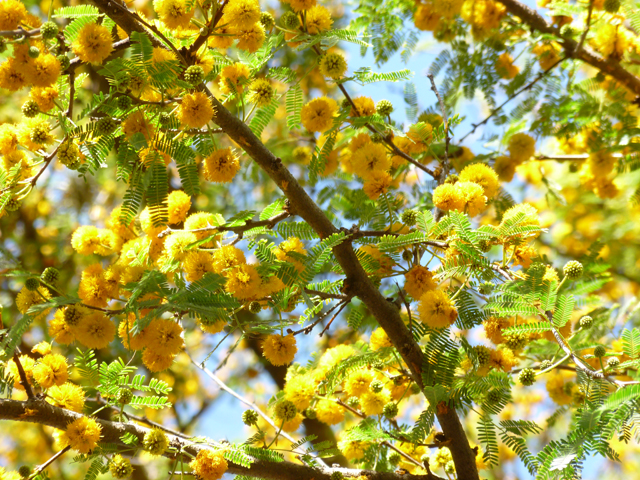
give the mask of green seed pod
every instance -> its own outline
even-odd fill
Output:
[[[268,31],[274,28],[275,26],[275,20],[272,14],[268,12],[262,12],[260,16],[260,22],[266,31]]]
[[[383,116],[387,116],[391,114],[394,110],[393,104],[388,100],[384,99],[377,102],[376,107],[376,112]]]
[[[38,104],[33,100],[27,100],[23,105],[21,110],[22,110],[23,115],[28,118],[32,118],[36,116],[40,111]]]
[[[383,382],[379,380],[375,379],[370,384],[370,390],[374,393],[379,393],[383,390],[384,386]]]
[[[39,57],[38,56],[40,55],[40,51],[38,47],[33,46],[29,47],[28,54],[29,57],[34,59]]]
[[[55,285],[58,281],[60,276],[60,271],[53,267],[47,267],[42,273],[40,278],[46,283],[51,285]]]
[[[117,98],[116,104],[119,109],[124,111],[128,110],[131,106],[132,105],[132,101],[130,97],[126,95],[122,95]]]
[[[250,312],[255,314],[259,313],[262,309],[262,308],[259,302],[255,301],[250,302],[250,303],[248,308]]]
[[[282,15],[280,20],[282,25],[289,30],[295,30],[299,28],[301,24],[298,15],[291,11],[287,11]]]
[[[383,414],[386,418],[391,419],[395,418],[398,414],[398,412],[399,412],[397,403],[393,402],[388,402],[390,403],[385,404],[383,408]]]
[[[19,467],[18,472],[21,477],[26,478],[30,476],[31,472],[31,468],[27,465],[23,465]]]
[[[535,374],[533,369],[529,368],[523,368],[519,374],[518,378],[520,383],[524,386],[528,386],[532,385],[535,381]]]
[[[259,416],[257,412],[253,410],[247,410],[243,412],[242,416],[242,420],[245,425],[250,426],[256,425],[258,420]]]
[[[388,461],[391,465],[396,466],[399,464],[402,458],[400,454],[396,452],[391,452],[388,457]]]
[[[133,398],[133,393],[131,389],[127,388],[120,388],[117,393],[116,398],[117,403],[121,405],[126,405],[130,403]]]
[[[29,277],[25,282],[25,288],[30,291],[36,291],[40,286],[40,282],[38,278],[36,277]]]
[[[292,401],[287,400],[283,400],[276,405],[274,412],[275,417],[279,420],[286,422],[294,419],[297,414],[297,409],[295,405]]]
[[[49,40],[55,38],[57,35],[59,30],[57,24],[51,21],[46,21],[40,28],[41,34],[44,40]]]
[[[563,273],[569,280],[580,278],[583,273],[583,266],[580,262],[573,260],[575,261],[569,261],[563,268]]]
[[[185,70],[184,77],[185,81],[194,86],[200,84],[203,80],[205,75],[202,67],[198,65],[192,65]]]
[[[402,223],[410,227],[416,225],[419,213],[419,212],[413,209],[407,209],[402,213],[401,218]]]
[[[591,316],[584,316],[580,318],[579,323],[579,327],[582,329],[586,330],[590,328],[593,324],[593,320]]]
[[[604,346],[600,345],[598,345],[594,350],[594,352],[593,353],[596,358],[601,358],[605,356],[606,354],[606,349]]]

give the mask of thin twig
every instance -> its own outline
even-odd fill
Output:
[[[57,452],[44,463],[35,467],[33,471],[28,478],[31,479],[35,477],[65,453],[71,449],[70,444],[65,447]]]
[[[238,226],[212,226],[189,230],[175,229],[168,227],[157,235],[159,239],[174,232],[205,232],[209,231],[216,232],[222,232],[229,231],[240,235],[248,230],[262,226],[272,229],[277,223],[291,216],[289,212],[285,211],[268,219],[259,221],[247,220],[244,225]]]
[[[33,391],[30,384],[29,384],[27,376],[19,357],[21,353],[19,348],[17,346],[15,349],[13,358],[17,368],[20,378],[20,382],[23,386],[27,395],[28,399],[31,400],[35,398]]]
[[[582,35],[581,36],[580,40],[576,49],[576,52],[579,52],[582,48],[585,41],[591,25],[591,21],[594,4],[594,0],[590,0],[589,3],[588,13],[586,27]]]
[[[342,304],[338,310],[333,316],[319,335],[321,337],[322,337],[324,333],[328,330],[333,322],[349,302],[345,301],[347,302],[342,303]]]
[[[445,152],[444,150],[445,158],[444,157],[445,163],[443,170],[444,179],[448,175],[449,169],[449,160],[448,155],[450,139],[449,130],[449,124],[446,113],[445,105],[443,100],[436,86],[433,74],[428,73],[427,76],[430,81],[432,90],[435,94],[437,98],[442,115],[443,120],[444,124],[445,142]]]

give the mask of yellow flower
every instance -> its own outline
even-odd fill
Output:
[[[325,76],[333,79],[337,79],[343,76],[347,69],[347,64],[344,56],[338,53],[330,52],[321,57],[319,66],[321,73]]]
[[[424,293],[429,290],[435,290],[437,286],[433,279],[433,273],[431,272],[425,267],[418,265],[414,265],[405,275],[405,283],[404,288],[408,294],[415,299],[419,299],[422,295]]]
[[[46,389],[51,387],[54,385],[61,385],[67,381],[68,375],[68,370],[66,360],[64,356],[59,354],[47,354],[37,363],[33,369],[33,375],[35,380],[42,388]]]
[[[47,401],[50,403],[58,406],[78,413],[82,413],[85,402],[85,396],[84,391],[80,386],[67,382],[60,385],[49,388],[47,392]]]
[[[175,224],[182,223],[186,218],[187,213],[191,207],[191,197],[181,190],[175,190],[169,194],[167,202],[168,202],[168,224]]]
[[[371,98],[362,96],[353,99],[353,103],[355,104],[355,109],[352,107],[350,111],[350,116],[370,116],[376,114],[376,109],[375,104]]]
[[[588,167],[591,174],[596,177],[604,177],[613,171],[616,163],[616,160],[611,153],[604,151],[597,151],[590,154],[587,163]]]
[[[144,436],[142,444],[143,449],[153,455],[158,456],[163,454],[167,449],[169,445],[169,440],[165,432],[155,426],[154,428],[148,431]]]
[[[559,372],[556,373],[550,372],[546,385],[547,390],[551,399],[559,405],[567,405],[572,403],[571,389],[573,382],[569,382],[565,383],[565,376]]]
[[[195,12],[194,4],[190,4],[192,8],[188,9],[189,3],[185,0],[154,0],[153,5],[161,21],[170,29],[188,28]]]
[[[260,78],[253,81],[250,86],[251,93],[250,97],[250,101],[254,103],[259,107],[261,107],[269,105],[274,97],[275,89],[271,85],[270,81],[265,78]]]
[[[18,143],[18,138],[15,125],[5,123],[0,126],[0,154],[7,155],[12,153],[16,150]]]
[[[293,264],[298,272],[302,272],[305,268],[304,264],[293,256],[289,255],[290,252],[294,252],[301,255],[306,255],[307,252],[299,238],[295,237],[290,237],[285,241],[284,241],[273,251],[277,259],[283,261]]]
[[[17,0],[3,0],[0,4],[0,30],[15,30],[18,26],[27,16],[27,10],[23,3]]]
[[[234,63],[223,68],[220,74],[219,86],[221,91],[228,94],[233,93],[242,94],[245,85],[249,83],[250,73],[249,68],[245,65],[241,63]]]
[[[199,212],[192,214],[185,220],[184,225],[185,230],[194,230],[217,226],[221,223],[219,216],[206,212]],[[192,232],[196,237],[198,241],[203,240],[216,232],[212,228],[211,230],[197,231]],[[214,239],[201,245],[204,248],[213,248],[217,243],[215,237]]]
[[[508,372],[512,370],[512,368],[518,364],[518,360],[513,351],[508,348],[500,348],[500,349],[491,351],[490,358],[490,365],[496,369],[504,372]]]
[[[475,164],[469,165],[463,169],[459,176],[459,180],[462,182],[473,182],[481,186],[487,199],[493,198],[497,193],[500,186],[497,173],[490,167],[484,164],[477,163]]]
[[[517,164],[523,163],[531,158],[535,152],[535,139],[526,133],[515,133],[510,139],[508,145],[508,150],[509,150],[511,159]]]
[[[454,185],[461,193],[462,200],[463,202],[462,211],[466,213],[471,217],[473,217],[485,210],[487,197],[484,194],[483,188],[479,185],[473,182],[466,181],[468,182],[459,181]]]
[[[78,290],[78,296],[88,305],[99,307],[106,307],[109,299],[110,289],[104,276],[104,272],[100,264],[93,264],[85,269],[82,274],[80,284]]]
[[[240,300],[245,300],[255,296],[259,290],[262,280],[256,269],[253,265],[244,264],[240,264],[226,273],[227,279],[225,286],[226,291]]]
[[[318,363],[318,369],[326,371],[330,370],[334,366],[341,362],[343,360],[352,356],[356,353],[353,347],[349,345],[343,344],[327,349],[321,357]]]
[[[198,452],[196,457],[191,461],[189,465],[193,470],[198,479],[205,480],[219,480],[227,470],[228,466],[227,462],[224,458],[222,451],[214,451],[207,449],[203,449]]]
[[[122,130],[129,141],[136,133],[141,133],[148,142],[155,136],[155,128],[146,118],[143,111],[139,110],[129,115],[122,125]]]
[[[148,327],[135,335],[129,331],[133,328],[136,318],[134,313],[129,313],[126,320],[120,321],[118,328],[118,334],[122,341],[124,347],[130,350],[140,350],[147,346],[148,340]]]
[[[98,311],[90,314],[83,317],[78,326],[74,330],[77,339],[80,343],[88,348],[95,349],[99,349],[106,348],[115,337],[116,328],[113,322],[103,313]]]
[[[363,186],[363,190],[370,200],[377,200],[380,196],[382,194],[387,192],[393,181],[393,179],[389,173],[385,171],[373,171],[366,180]]]
[[[68,425],[65,431],[61,436],[61,441],[81,453],[86,454],[95,448],[101,436],[102,427],[92,418],[82,416]]]
[[[532,262],[532,258],[534,258],[539,255],[535,248],[528,246],[521,245],[509,249],[508,254],[513,256],[513,266],[520,265],[524,268],[529,268]]]
[[[505,52],[499,56],[496,65],[496,71],[500,77],[507,79],[511,79],[515,77],[519,72],[519,68],[513,64],[513,59],[509,53]]]
[[[292,362],[297,351],[296,342],[295,337],[291,334],[284,336],[277,334],[272,334],[265,339],[263,345],[263,356],[272,364],[276,366],[286,365]]]
[[[303,126],[308,130],[312,132],[320,132],[322,133],[330,129],[333,124],[333,118],[338,110],[338,106],[335,100],[323,96],[312,100],[302,107],[301,118]]]
[[[176,355],[170,354],[166,354],[157,352],[153,349],[149,348],[145,348],[143,352],[142,359],[143,363],[149,371],[154,372],[158,372],[163,371],[167,369],[172,365]]]
[[[21,355],[19,358],[20,363],[22,366],[28,383],[32,385],[34,380],[33,369],[36,361],[27,355]],[[7,366],[8,374],[13,378],[14,382],[13,384],[14,388],[21,390],[26,390],[22,384],[18,368],[14,360],[12,359],[7,362]]]
[[[307,30],[309,34],[314,35],[324,32],[330,29],[333,22],[328,9],[320,5],[315,5],[306,12],[306,20]]]
[[[241,29],[249,27],[260,21],[260,7],[257,0],[230,0],[223,10],[226,22],[231,24],[236,28]]]
[[[286,3],[289,3],[291,7],[295,12],[299,12],[303,10],[308,10],[316,5],[316,0],[290,0]]]
[[[509,208],[503,215],[501,223],[501,227],[510,224],[514,224],[526,226],[540,226],[540,222],[537,210],[534,206],[526,203],[522,203]]]
[[[299,411],[303,411],[310,406],[310,402],[315,396],[317,383],[308,375],[297,375],[293,376],[288,376],[284,388],[285,399],[291,401]]]
[[[47,145],[53,144],[54,136],[50,133],[51,127],[47,121],[41,118],[36,117],[26,119],[18,128],[18,137],[21,145],[32,151],[36,151]]]
[[[218,249],[213,253],[214,269],[216,273],[227,275],[227,270],[242,264],[247,263],[243,251],[231,245],[225,245]]]
[[[483,322],[483,326],[486,337],[493,343],[497,345],[504,342],[504,338],[502,332],[506,328],[512,325],[508,318],[500,318],[492,316]]]
[[[64,313],[62,309],[58,309],[54,315],[54,317],[49,324],[48,330],[48,334],[58,343],[65,345],[71,344],[75,339],[75,335],[70,325],[67,324],[64,320]]]
[[[29,72],[29,79],[32,84],[37,87],[48,87],[55,84],[60,74],[61,65],[57,58],[50,54],[41,54],[35,59],[34,59]]]
[[[372,371],[364,369],[359,369],[348,375],[344,383],[344,389],[349,397],[355,396],[358,397],[369,391],[369,387],[374,377],[374,375]]]
[[[384,253],[380,252],[379,248],[375,245],[364,245],[358,249],[357,254],[363,253],[371,257],[377,261],[380,267],[375,272],[376,275],[381,277],[391,275],[393,272],[393,266],[395,263],[393,259]]]
[[[37,291],[31,291],[23,287],[18,294],[16,298],[16,306],[19,312],[23,314],[27,314],[27,312],[32,306],[40,304],[51,298],[49,291],[45,288],[38,288]],[[36,319],[43,319],[51,309],[47,309],[31,315]]]
[[[204,160],[203,164],[203,174],[206,180],[209,181],[219,183],[230,183],[233,179],[240,169],[240,164],[238,159],[231,148],[224,148],[215,151]]]
[[[370,339],[370,346],[373,351],[378,350],[385,347],[389,347],[394,346],[384,330],[380,326],[372,332]]]
[[[433,3],[433,7],[435,12],[445,18],[450,19],[459,14],[461,10],[464,0],[439,0]]]
[[[110,55],[113,50],[111,33],[107,27],[93,23],[87,23],[80,31],[76,39],[72,44],[72,48],[75,54],[84,62],[95,64],[101,64]]]
[[[208,46],[213,48],[217,48],[223,50],[227,49],[232,45],[234,40],[235,30],[232,25],[231,26],[224,15],[223,15],[219,23],[221,26],[216,28],[215,32],[212,33],[208,40]]]
[[[433,192],[433,204],[439,209],[446,212],[449,211],[459,211],[463,210],[463,200],[461,192],[454,184],[446,183],[438,186]]]
[[[419,321],[433,328],[445,328],[453,324],[457,317],[457,311],[453,303],[443,290],[432,290],[424,293],[420,298],[418,308],[419,314]]]
[[[611,57],[615,59],[620,59],[632,44],[633,36],[627,31],[625,26],[621,24],[615,25],[608,23],[601,26],[596,35],[593,42],[597,50],[606,57]]]
[[[370,445],[368,442],[360,441],[340,440],[337,445],[339,449],[348,460],[358,460],[364,458],[365,452]]]
[[[417,29],[424,31],[433,31],[437,30],[440,24],[441,16],[435,12],[434,5],[429,3],[420,3],[414,16],[414,22]]]
[[[320,399],[315,407],[315,410],[318,420],[328,425],[334,425],[344,421],[344,411],[342,407],[335,402],[327,399]]]
[[[179,353],[185,343],[181,335],[183,331],[182,327],[176,322],[170,319],[154,319],[145,329],[146,345],[147,349],[150,349],[157,353],[165,355],[173,355]]]
[[[213,256],[209,253],[204,251],[191,251],[186,256],[183,263],[183,268],[185,272],[187,281],[192,282],[198,282],[206,273],[215,271],[214,270]]]
[[[193,93],[184,95],[177,112],[178,118],[182,124],[192,128],[200,128],[206,125],[212,118],[214,113],[214,109],[210,99],[204,92],[197,91]]]
[[[389,392],[385,389],[384,389],[377,393],[370,391],[363,394],[360,398],[360,403],[362,411],[367,415],[378,415],[382,413],[385,405],[391,401]]]
[[[365,144],[360,148],[354,152],[351,158],[351,163],[356,174],[366,180],[372,177],[374,172],[386,172],[391,166],[391,161],[384,146],[378,143],[369,142]]]
[[[494,169],[498,176],[501,181],[508,182],[512,180],[516,170],[517,163],[508,156],[499,156],[495,158]]]
[[[237,30],[236,33],[236,37],[239,40],[237,46],[240,49],[253,53],[257,51],[262,45],[265,39],[265,31],[263,26],[259,23],[256,23],[246,28]]]

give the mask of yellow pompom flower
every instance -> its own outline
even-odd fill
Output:
[[[511,322],[506,318],[500,318],[492,316],[483,322],[483,326],[486,337],[494,344],[497,345],[504,342],[503,330],[511,326]]]
[[[137,133],[141,133],[149,143],[155,135],[155,128],[146,118],[142,110],[139,110],[129,115],[126,120],[122,124],[122,130],[129,141]]]
[[[336,101],[330,98],[323,96],[312,100],[303,106],[301,113],[301,118],[303,126],[308,130],[312,132],[320,132],[322,133],[330,129],[333,123],[333,118],[339,109]]]
[[[147,432],[144,436],[142,444],[142,448],[146,451],[153,455],[157,456],[161,455],[166,451],[169,446],[169,439],[164,431],[156,427]]]
[[[192,282],[198,282],[207,272],[214,272],[213,256],[208,252],[202,251],[191,251],[186,256],[183,262],[183,268],[187,281]]]
[[[230,0],[223,10],[225,21],[233,25],[236,29],[241,29],[249,27],[260,21],[260,7],[257,0]]]
[[[154,0],[153,6],[160,19],[169,29],[188,28],[195,12],[194,4],[190,4],[192,8],[188,9],[189,3],[185,0]]]
[[[433,8],[435,12],[445,18],[450,19],[459,14],[461,10],[464,0],[439,0],[433,3]]]
[[[438,29],[442,17],[437,13],[435,11],[433,4],[423,4],[419,4],[414,16],[414,22],[417,29],[424,31],[434,31]]]
[[[389,188],[393,184],[393,179],[389,173],[385,171],[373,171],[368,177],[363,185],[363,190],[369,199],[373,200],[377,200],[383,193],[387,193]]]
[[[611,153],[604,151],[597,151],[590,154],[587,161],[587,165],[591,174],[596,177],[604,177],[613,171],[616,163],[616,160]]]
[[[0,4],[0,30],[15,30],[22,21],[26,19],[28,13],[24,4],[17,0],[3,0]]]
[[[191,94],[187,94],[183,96],[177,114],[178,118],[182,124],[192,128],[200,128],[206,125],[213,117],[214,111],[210,98],[203,92],[197,91]]]
[[[176,224],[181,223],[186,219],[187,213],[191,207],[191,197],[182,190],[175,190],[168,195],[168,224]]]
[[[539,255],[536,249],[530,246],[521,245],[508,249],[508,255],[513,255],[513,266],[521,265],[524,269],[529,268],[532,262],[532,259]]]
[[[250,86],[251,94],[249,98],[251,102],[256,104],[259,107],[263,107],[269,105],[274,97],[275,91],[271,84],[269,80],[265,78],[258,78],[253,81]]]
[[[35,59],[34,59],[29,72],[29,80],[35,87],[48,87],[54,84],[60,75],[61,66],[57,58],[50,54],[41,54]]]
[[[82,272],[80,284],[78,290],[78,296],[88,305],[99,307],[106,307],[109,299],[110,289],[106,281],[101,264],[94,264],[89,266]]]
[[[344,56],[338,53],[330,52],[321,57],[319,66],[321,73],[325,76],[333,79],[337,79],[343,76],[347,69],[347,64]]]
[[[84,316],[77,327],[75,327],[74,332],[77,340],[83,345],[88,348],[95,349],[99,349],[106,348],[115,337],[116,328],[113,322],[103,313],[98,311]]]
[[[508,372],[512,370],[512,368],[518,364],[518,360],[513,351],[507,348],[500,348],[500,349],[491,351],[490,364],[494,369],[500,370],[504,372]]]
[[[301,255],[306,255],[307,252],[303,244],[299,238],[295,237],[290,237],[285,241],[284,241],[276,248],[273,251],[278,260],[287,262],[293,264],[298,272],[302,272],[305,267],[303,263],[289,254],[291,251]]]
[[[286,3],[289,3],[291,7],[295,12],[299,12],[304,10],[308,10],[316,5],[317,1],[315,0],[290,0]]]
[[[360,398],[360,403],[362,411],[367,415],[378,415],[383,413],[384,406],[391,401],[390,393],[385,389],[384,389],[377,393],[370,391],[363,394]]]
[[[148,327],[144,329],[140,332],[134,335],[130,330],[133,328],[136,318],[134,313],[129,313],[126,320],[122,320],[119,324],[118,329],[118,334],[125,348],[129,350],[140,350],[147,346],[148,340]]]
[[[291,334],[284,336],[277,334],[271,334],[265,339],[262,347],[263,349],[263,356],[273,365],[277,366],[286,365],[292,362],[297,351],[296,342],[295,337]]]
[[[371,98],[362,96],[352,99],[355,106],[355,109],[352,105],[350,112],[350,116],[370,116],[376,113],[376,109],[375,104]]]
[[[369,142],[365,144],[360,148],[354,152],[351,158],[351,163],[356,174],[365,180],[371,177],[374,172],[386,172],[391,166],[391,161],[384,146],[378,143]]]
[[[338,448],[348,460],[358,460],[364,458],[366,450],[371,445],[367,442],[362,441],[342,440],[337,443]]]
[[[213,227],[218,225],[225,220],[219,220],[219,216],[206,212],[199,212],[192,214],[185,220],[184,225],[185,230],[196,230]],[[191,232],[196,236],[198,241],[203,240],[216,232],[213,228],[209,230],[195,231]],[[201,245],[204,248],[213,248],[216,244],[216,239],[214,239]]]
[[[68,425],[65,431],[61,436],[61,441],[80,453],[87,454],[96,447],[101,436],[102,427],[92,418],[83,416],[77,419]]]
[[[213,252],[214,270],[217,273],[227,275],[227,271],[232,268],[246,263],[246,259],[243,251],[232,245],[225,245]]]
[[[244,86],[249,83],[250,73],[248,66],[241,63],[234,63],[223,68],[220,74],[219,86],[221,91],[226,94],[233,93],[241,94],[243,92]]]
[[[15,58],[9,58],[9,59],[0,64],[0,88],[6,89],[10,91],[16,91],[24,88],[27,84],[27,76],[22,65],[17,62]]]
[[[327,399],[320,399],[315,407],[315,410],[318,420],[328,425],[334,425],[343,421],[345,416],[343,408],[335,402]]]
[[[419,317],[419,321],[426,324],[432,328],[445,328],[453,324],[458,316],[457,311],[453,303],[444,291],[440,290],[432,290],[424,293],[420,298],[418,307]]]
[[[35,152],[45,146],[53,143],[55,137],[50,133],[51,127],[47,121],[41,118],[36,117],[26,119],[18,128],[18,136],[20,144],[30,150]]]
[[[460,192],[460,196],[462,200],[462,211],[472,217],[473,217],[485,210],[487,197],[484,194],[483,187],[471,181],[460,181],[455,184],[456,189]]]
[[[178,231],[169,235],[165,241],[165,258],[180,261],[184,260],[189,251],[187,247],[197,241],[196,237],[193,233],[186,231]]]
[[[593,42],[597,50],[606,57],[611,57],[615,59],[621,59],[624,54],[632,44],[633,39],[633,35],[629,33],[623,24],[614,25],[610,23],[605,23],[598,30]]]
[[[511,158],[516,164],[520,164],[530,159],[535,153],[535,139],[526,133],[516,133],[509,139],[508,148]]]
[[[182,336],[183,329],[180,324],[170,319],[154,319],[145,330],[146,344],[147,348],[159,353],[166,355],[173,355],[180,352],[184,344]]]
[[[27,314],[27,312],[32,306],[40,304],[51,298],[49,291],[45,288],[40,288],[36,291],[29,290],[25,287],[23,287],[18,294],[16,298],[16,306],[19,312],[23,314]],[[36,319],[42,319],[49,313],[50,309],[46,309],[32,315]]]
[[[57,309],[53,319],[49,322],[48,333],[53,340],[60,344],[67,345],[72,343],[75,339],[75,335],[71,326],[66,323],[64,319],[64,311],[61,309]]]
[[[48,87],[33,87],[30,91],[30,98],[35,101],[39,108],[42,112],[46,112],[54,108],[55,104],[54,102],[58,97],[59,93],[56,85]]]
[[[438,186],[433,192],[433,202],[435,207],[445,212],[452,211],[459,211],[463,210],[463,199],[460,190],[453,184],[446,183]]]
[[[235,34],[238,40],[237,47],[242,50],[246,50],[250,53],[256,52],[263,44],[266,37],[264,28],[260,23],[256,23],[246,28],[237,30]]]
[[[385,347],[389,347],[393,346],[393,345],[383,328],[379,327],[372,332],[370,339],[370,348],[375,351]]]
[[[67,382],[57,386],[53,386],[47,390],[47,401],[52,404],[78,413],[82,413],[85,402],[85,396],[84,391],[80,386]]]
[[[310,406],[310,402],[314,398],[316,391],[316,383],[310,375],[294,375],[287,378],[284,389],[285,399],[291,401],[299,411],[303,411]]]
[[[19,360],[23,368],[28,383],[32,385],[34,380],[33,369],[35,364],[35,360],[27,355],[20,355]],[[20,390],[26,390],[22,384],[18,368],[14,360],[12,359],[7,362],[7,369],[8,373],[13,379],[13,387]]]
[[[344,390],[350,398],[351,396],[359,397],[369,391],[369,387],[374,377],[374,375],[372,371],[365,369],[358,369],[347,376],[344,383]]]
[[[203,173],[204,177],[207,181],[219,183],[230,183],[236,175],[240,169],[240,164],[237,156],[236,156],[231,148],[223,148],[215,151],[204,160],[203,165]]]
[[[207,449],[201,449],[194,459],[188,464],[193,470],[197,478],[203,480],[220,480],[228,468],[228,464],[223,455],[223,451],[214,451]]]
[[[163,371],[167,369],[172,365],[176,355],[170,354],[166,354],[158,352],[151,348],[145,348],[142,357],[142,361],[145,366],[149,371],[154,372],[159,372]]]
[[[513,59],[509,53],[505,52],[499,56],[495,66],[496,71],[501,78],[507,79],[511,79],[515,77],[519,72],[519,68],[513,64]]]
[[[112,35],[107,27],[93,23],[89,23],[83,26],[72,45],[73,52],[84,62],[95,64],[101,64],[110,55],[113,50],[112,41]]]
[[[18,145],[18,138],[15,125],[5,123],[0,125],[0,153],[4,155],[8,155],[14,152]]]
[[[459,175],[459,180],[462,182],[472,182],[481,186],[487,199],[493,198],[497,193],[500,186],[497,173],[490,167],[484,164],[476,163],[465,167]]]
[[[328,9],[320,5],[316,5],[307,10],[306,17],[307,32],[312,35],[322,33],[329,30],[333,23]]]
[[[343,344],[327,349],[321,357],[318,363],[318,369],[327,371],[339,363],[343,360],[352,356],[356,353],[353,347],[349,345]]]
[[[46,389],[56,385],[62,385],[68,380],[68,369],[65,357],[59,354],[48,354],[39,360],[39,362],[33,367],[33,375],[35,380],[42,388]]]
[[[419,299],[422,295],[424,293],[429,290],[435,290],[437,286],[433,279],[433,273],[428,270],[428,268],[418,265],[414,265],[405,275],[405,283],[404,288],[409,295],[415,299]]]
[[[533,206],[526,203],[522,203],[509,208],[503,215],[501,225],[502,226],[516,222],[516,220],[518,225],[536,226],[540,226],[540,222],[537,209]]]
[[[498,175],[499,179],[505,182],[509,182],[512,180],[516,170],[517,163],[508,156],[499,156],[495,158],[494,169]]]
[[[225,286],[226,291],[240,300],[245,300],[256,296],[261,286],[262,280],[256,269],[253,265],[244,264],[240,264],[226,273],[227,279]]]

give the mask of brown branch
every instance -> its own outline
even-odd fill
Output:
[[[54,462],[65,453],[70,450],[70,446],[66,446],[51,457],[44,463],[35,467],[33,471],[28,478],[30,479],[35,477],[41,472]]]
[[[211,25],[207,26],[207,30],[206,34],[200,34],[189,48],[189,52],[188,59],[196,59],[196,54],[199,49],[208,39],[210,34],[215,28],[222,17],[224,8],[229,0],[224,0],[220,6],[217,10]]]
[[[21,352],[18,347],[16,347],[13,358],[17,368],[20,378],[20,382],[23,386],[27,395],[28,399],[31,400],[35,399],[35,396],[27,378],[26,373],[21,362],[19,357]]]
[[[640,96],[640,78],[627,70],[616,60],[604,58],[587,48],[579,45],[579,43],[572,39],[562,37],[559,28],[548,23],[538,12],[524,4],[516,0],[497,0],[503,4],[512,15],[518,16],[521,20],[532,28],[546,34],[551,34],[557,36],[566,52],[567,56],[581,60],[588,64],[609,75],[615,79],[634,93]]]
[[[285,211],[268,219],[259,221],[247,220],[244,225],[236,226],[212,226],[189,230],[173,229],[168,227],[158,234],[158,238],[161,238],[172,233],[185,231],[192,232],[205,232],[209,231],[216,232],[224,232],[229,231],[237,234],[241,237],[244,232],[257,227],[264,226],[271,230],[279,222],[291,216],[291,214],[287,211]]]
[[[450,167],[448,153],[449,155],[449,145],[451,139],[449,135],[449,123],[447,119],[445,104],[436,86],[433,74],[427,74],[431,84],[431,89],[436,96],[441,112],[444,124],[445,144],[443,169],[438,183],[443,183],[449,172]]]
[[[227,473],[276,480],[330,480],[331,472],[340,471],[345,476],[354,477],[365,475],[371,480],[434,480],[426,475],[400,475],[390,472],[365,471],[360,469],[331,468],[320,465],[314,468],[287,461],[273,462],[255,459],[249,468],[229,462]],[[57,407],[43,401],[22,401],[0,398],[0,420],[20,421],[48,426],[63,430],[67,428],[68,424],[84,415]],[[101,442],[112,443],[124,448],[131,448],[121,440],[122,436],[128,433],[136,437],[141,444],[144,436],[151,429],[132,423],[114,422],[98,418],[94,418],[102,427]],[[201,450],[212,449],[210,445],[192,442],[172,435],[168,435],[169,447],[163,455],[168,458],[176,458],[176,454],[170,450],[182,451],[194,456]]]
[[[0,30],[0,37],[29,37],[41,34],[40,33],[40,28],[30,30],[26,30],[21,26],[14,30]]]

